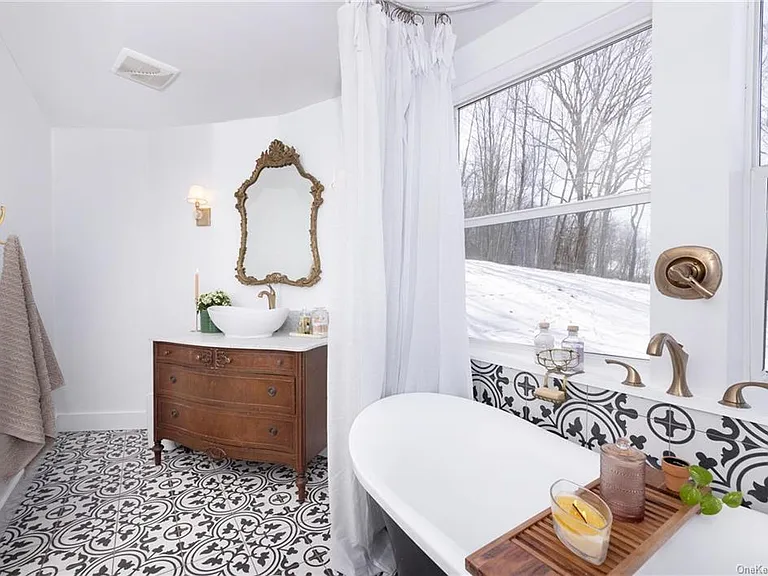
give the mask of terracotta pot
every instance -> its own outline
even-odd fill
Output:
[[[665,484],[668,489],[678,494],[680,488],[689,480],[688,462],[676,457],[666,456],[662,458],[661,468],[664,473]]]

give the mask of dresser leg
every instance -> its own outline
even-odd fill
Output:
[[[299,503],[303,503],[306,497],[306,484],[307,482],[305,472],[302,470],[297,473],[297,478],[296,482],[298,491],[298,499]]]
[[[156,466],[161,464],[161,455],[163,450],[163,446],[161,440],[156,440],[156,441],[152,449],[154,453],[154,462]]]

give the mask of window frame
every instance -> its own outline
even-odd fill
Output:
[[[544,218],[617,208],[630,207],[643,204],[651,204],[651,191],[618,194],[553,205],[535,207],[514,211],[464,218],[464,230],[501,224],[536,220]],[[455,103],[454,109],[457,143],[461,141],[459,115],[462,108],[480,101],[497,93],[508,89],[583,57],[601,50],[639,33],[652,30],[652,20],[647,20],[641,23],[620,31],[602,40],[594,41],[581,49],[567,53],[552,61],[518,76],[490,89]],[[519,358],[522,350],[529,350],[534,347],[530,344],[471,338],[474,348],[481,348],[487,344],[487,348],[509,347],[510,353]],[[585,354],[597,358],[619,357],[634,362],[647,363],[648,357],[644,355],[621,357],[587,350]],[[460,158],[461,150],[457,145],[457,152]]]
[[[765,300],[768,295],[768,195],[768,164],[761,166],[761,129],[762,113],[761,109],[762,81],[762,20],[768,17],[768,8],[763,1],[750,4],[748,13],[750,22],[747,32],[747,43],[749,50],[747,61],[747,88],[745,96],[746,123],[749,127],[746,144],[748,192],[744,207],[744,220],[747,224],[745,232],[745,241],[747,269],[745,291],[746,299],[747,333],[743,336],[746,343],[744,361],[748,366],[748,377],[754,381],[768,381],[768,373],[766,349],[766,331],[768,320],[768,307]]]

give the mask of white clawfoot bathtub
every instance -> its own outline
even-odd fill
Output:
[[[368,493],[407,536],[446,574],[465,576],[464,558],[549,505],[549,486],[560,477],[584,484],[599,476],[599,455],[502,411],[471,400],[436,394],[406,394],[383,399],[366,408],[358,417],[350,430],[349,445],[356,476]],[[643,566],[641,574],[734,574],[741,566],[768,565],[763,539],[768,530],[768,515],[741,508],[724,510],[718,517],[695,517]]]

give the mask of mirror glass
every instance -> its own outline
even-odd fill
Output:
[[[292,280],[308,276],[312,266],[312,256],[310,248],[310,218],[312,203],[311,182],[300,175],[294,165],[273,168],[262,169],[257,181],[247,189],[246,211],[248,216],[247,227],[248,232],[245,259],[245,270],[250,277],[263,278],[278,271]]]

